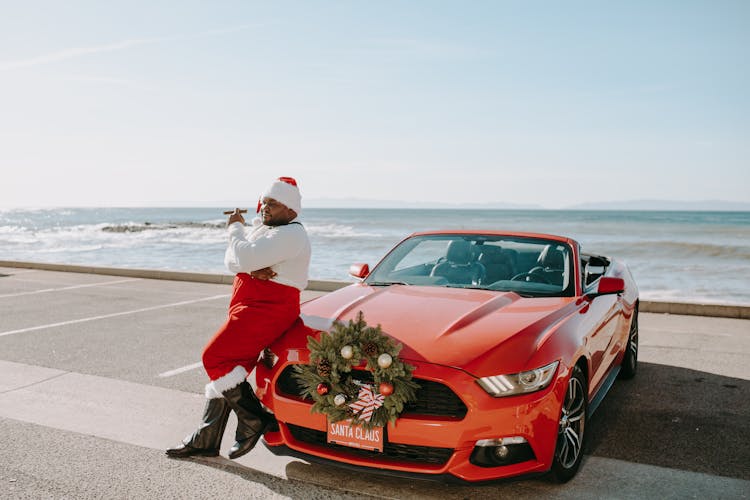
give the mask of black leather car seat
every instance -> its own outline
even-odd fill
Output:
[[[549,284],[563,285],[563,277],[565,258],[563,252],[555,247],[555,245],[549,244],[544,247],[537,259],[537,266],[528,272],[531,274],[540,274]]]
[[[463,240],[454,240],[449,243],[446,253],[446,260],[435,265],[430,275],[434,277],[444,277],[449,283],[458,284],[479,284],[484,277],[485,269],[482,264],[473,259],[471,244],[467,241]]]
[[[498,246],[492,245],[483,245],[481,253],[477,261],[485,267],[485,276],[482,283],[489,284],[501,280],[510,280],[516,273],[510,255]]]

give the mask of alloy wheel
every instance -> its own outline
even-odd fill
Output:
[[[583,447],[583,438],[586,416],[586,401],[583,385],[577,376],[570,379],[559,423],[558,444],[558,457],[560,464],[563,468],[572,468],[577,462]]]

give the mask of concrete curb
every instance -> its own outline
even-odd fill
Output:
[[[18,261],[0,261],[0,267],[35,269],[52,271],[95,274],[152,279],[157,279],[222,284],[233,284],[234,275],[176,271],[103,267]],[[330,292],[351,284],[347,282],[319,280],[310,280],[307,289],[313,291]]]
[[[696,303],[682,303],[651,301],[640,301],[640,311],[644,312],[683,315],[744,319],[750,319],[750,306],[716,304]]]
[[[18,261],[0,261],[0,267],[35,269],[65,272],[69,272],[155,279],[223,284],[231,284],[233,280],[233,275],[175,271],[102,267]],[[745,319],[750,319],[750,306],[716,304],[651,301],[641,300],[640,305],[640,312]],[[307,289],[312,291],[329,292],[348,286],[352,282],[328,280],[310,280]]]

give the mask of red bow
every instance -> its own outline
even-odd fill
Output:
[[[358,418],[367,422],[370,421],[374,412],[383,405],[385,398],[382,394],[375,394],[372,389],[372,386],[365,384],[360,388],[357,401],[348,406],[356,413],[358,413]]]

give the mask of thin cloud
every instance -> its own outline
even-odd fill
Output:
[[[120,78],[104,76],[78,75],[65,75],[61,77],[61,81],[66,81],[84,83],[109,85],[114,86],[120,86],[140,90],[153,90],[153,87],[144,84],[136,81]]]
[[[246,24],[232,27],[209,30],[197,34],[195,37],[214,36],[234,33],[246,30],[255,27],[260,26],[256,24]]]
[[[225,35],[249,29],[253,25],[239,25],[241,26],[210,30],[190,35],[182,35],[152,38],[130,39],[118,42],[88,47],[71,48],[31,58],[13,61],[0,61],[0,71],[7,71],[20,68],[29,67],[52,63],[94,54],[124,50],[139,46],[163,42]]]
[[[464,44],[454,43],[447,41],[407,38],[391,38],[389,39],[373,39],[369,41],[368,46],[358,49],[359,51],[366,52],[373,54],[390,55],[401,55],[444,59],[445,58],[459,58],[474,57],[484,55],[485,51],[476,47]]]
[[[127,40],[115,43],[89,47],[72,48],[27,59],[14,61],[0,62],[0,71],[6,71],[14,69],[52,63],[87,55],[122,50],[141,45],[154,43],[162,39],[136,39],[134,40]]]

